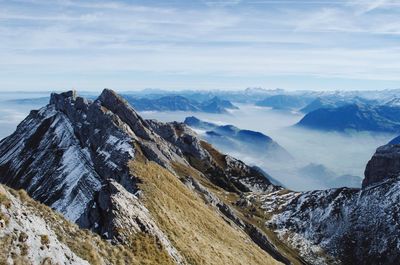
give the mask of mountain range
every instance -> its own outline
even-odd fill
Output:
[[[340,97],[324,96],[326,97],[319,97],[315,99],[307,105],[300,110],[302,112],[306,114],[321,108],[331,108],[340,107],[351,104],[365,104],[374,105],[378,104],[378,101],[374,100],[370,100],[357,96],[353,98],[354,97],[348,97],[344,98]]]
[[[174,122],[166,123],[144,119],[120,96],[106,88],[94,102],[78,96],[75,91],[51,95],[49,104],[38,110],[33,110],[21,123],[13,134],[0,141],[0,182],[9,187],[0,186],[0,214],[1,260],[16,263],[52,264],[56,262],[67,264],[318,264],[397,264],[400,257],[400,212],[397,204],[400,198],[400,146],[390,144],[379,148],[368,163],[361,189],[346,188],[300,192],[295,192],[274,184],[261,171],[217,150],[183,123]]]
[[[256,103],[257,106],[267,107],[271,107],[275,109],[284,110],[298,109],[303,107],[310,103],[314,98],[310,96],[306,95],[287,95],[284,94],[280,95],[275,95],[264,98],[264,99],[257,102]]]
[[[227,100],[220,99],[219,97],[214,97],[208,100],[205,100],[200,103],[198,101],[190,99],[180,95],[169,95],[154,99],[152,98],[139,98],[127,95],[125,98],[136,110],[141,111],[187,111],[196,112],[219,113],[227,113],[231,109],[237,109],[237,107]]]
[[[307,114],[299,121],[297,125],[303,127],[321,130],[334,131],[341,131],[341,132],[349,130],[360,131],[370,131],[379,132],[400,133],[400,107],[386,104],[382,105],[356,104],[348,104],[338,107],[326,108],[322,108],[312,111]]]

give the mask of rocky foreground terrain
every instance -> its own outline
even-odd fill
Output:
[[[107,89],[94,102],[80,97],[73,91],[52,95],[49,104],[39,110],[32,111],[14,133],[0,142],[0,182],[8,186],[0,188],[0,210],[1,263],[12,264],[30,263],[39,264],[177,264],[395,264],[400,257],[399,213],[397,204],[400,192],[398,146],[392,145],[380,148],[368,164],[362,189],[337,189],[299,193],[274,185],[259,171],[232,157],[220,153],[201,139],[183,123],[163,123],[152,120],[144,120],[122,97]]]

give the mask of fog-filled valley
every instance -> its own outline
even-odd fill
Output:
[[[228,114],[217,114],[182,112],[141,112],[145,118],[156,119],[163,121],[184,121],[185,117],[195,116],[203,120],[223,125],[231,124],[243,129],[258,131],[269,136],[283,147],[293,156],[294,160],[284,161],[271,161],[263,157],[263,153],[247,153],[223,144],[213,143],[224,151],[250,164],[259,166],[274,178],[281,182],[286,187],[297,190],[323,189],[336,186],[325,182],[324,178],[328,177],[325,170],[332,171],[337,177],[345,175],[358,177],[358,185],[352,185],[360,187],[366,164],[377,147],[385,144],[394,138],[394,134],[362,132],[343,133],[337,132],[325,132],[293,127],[304,115],[294,112],[276,110],[249,105],[238,105],[240,110],[234,110]],[[315,166],[315,174],[320,174],[319,179],[315,177],[299,176],[298,169],[311,165],[324,165],[324,170]],[[197,130],[198,133],[206,138],[203,130]]]
[[[233,140],[235,144],[220,140],[206,133],[205,129],[193,128],[202,138],[208,141],[222,151],[242,160],[251,165],[257,166],[279,183],[288,188],[296,190],[311,190],[345,186],[350,187],[360,187],[364,173],[365,165],[378,147],[387,143],[397,135],[393,133],[358,131],[343,132],[316,130],[295,126],[305,115],[298,110],[256,106],[252,103],[240,103],[231,101],[237,108],[228,110],[221,113],[210,113],[202,111],[138,111],[145,119],[154,119],[165,122],[174,121],[183,122],[186,117],[193,116],[201,120],[219,125],[233,125],[243,130],[250,130],[263,133],[268,136],[290,154],[290,158],[275,158],[267,155],[263,149],[253,148],[246,148],[246,143]],[[0,138],[4,138],[15,130],[16,125],[28,114],[31,109],[37,109],[47,104],[49,93],[34,93],[30,94],[18,93],[2,93],[0,104]]]

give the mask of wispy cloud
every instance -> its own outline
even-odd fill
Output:
[[[204,3],[209,6],[214,7],[222,7],[233,6],[237,5],[243,1],[240,0],[205,0]]]
[[[355,8],[358,14],[363,14],[377,9],[398,7],[400,6],[400,2],[396,0],[348,0],[347,3],[350,6]]]
[[[363,1],[359,0],[317,1],[275,1],[271,0],[237,1],[200,1],[190,3],[181,1],[154,4],[136,3],[125,1],[18,0],[0,2],[0,84],[19,87],[35,84],[39,86],[58,86],[70,78],[81,81],[66,82],[65,86],[72,84],[102,87],[105,76],[114,82],[117,76],[122,79],[114,84],[155,86],[163,83],[170,85],[176,79],[179,86],[194,87],[207,83],[207,89],[211,86],[227,87],[237,85],[230,83],[233,78],[241,78],[241,84],[267,83],[271,76],[287,76],[307,78],[353,79],[399,82],[400,54],[398,47],[400,30],[399,7],[392,1]],[[90,77],[92,83],[82,81],[85,75]],[[140,82],[131,81],[139,76]],[[22,80],[16,83],[11,78]]]

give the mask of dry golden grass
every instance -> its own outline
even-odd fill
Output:
[[[1,191],[0,192],[0,205],[2,205],[6,208],[10,208],[11,204],[11,203],[10,199],[6,196],[6,194]]]
[[[12,239],[11,235],[7,235],[1,238],[0,239],[0,265],[6,265],[7,263],[8,254],[10,253],[13,241],[13,237]]]
[[[173,167],[176,173],[182,178],[186,176],[190,176],[194,178],[216,195],[221,200],[228,205],[237,210],[236,213],[241,219],[257,227],[266,234],[271,241],[279,250],[282,253],[295,265],[304,264],[302,259],[297,252],[286,245],[278,238],[274,232],[270,230],[263,224],[272,217],[261,208],[261,205],[255,204],[249,208],[236,207],[236,203],[240,196],[234,192],[228,192],[213,184],[198,171],[191,167],[174,162]],[[222,157],[222,155],[209,144],[205,143],[208,148],[213,148],[208,151],[215,157]],[[283,190],[279,192],[283,194],[288,193],[288,190]]]
[[[213,209],[205,204],[202,199],[190,190],[174,175],[154,162],[150,162],[143,159],[138,159],[138,153],[136,159],[129,164],[132,174],[140,178],[141,182],[140,187],[144,192],[144,202],[162,229],[168,236],[173,244],[187,260],[190,264],[227,264],[231,265],[238,264],[280,264],[253,243],[244,232],[229,224]]]

